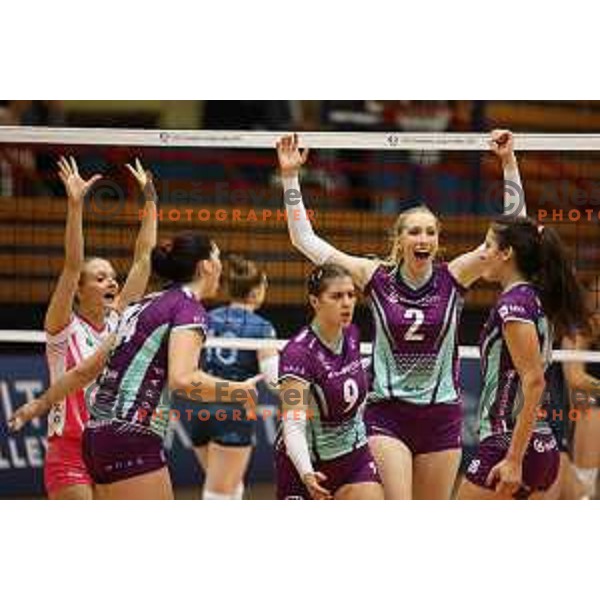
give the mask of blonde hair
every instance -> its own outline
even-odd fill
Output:
[[[439,219],[426,205],[420,205],[407,209],[399,214],[390,232],[391,247],[390,252],[385,262],[398,265],[402,258],[401,248],[399,243],[399,239],[402,232],[406,227],[406,221],[411,215],[419,213],[419,212],[431,215],[435,220],[437,231],[440,232],[441,226]]]

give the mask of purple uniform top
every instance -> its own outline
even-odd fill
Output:
[[[532,324],[536,329],[545,370],[551,362],[552,337],[549,322],[545,315],[537,293],[531,284],[520,283],[504,291],[493,308],[483,329],[480,341],[482,378],[483,384],[480,406],[480,440],[484,439],[490,435],[512,432],[523,401],[520,377],[516,370],[503,334],[504,325],[512,320]],[[536,424],[535,430],[541,432],[550,432],[549,425],[540,419]],[[542,401],[545,405],[550,400],[546,390]]]
[[[168,416],[171,403],[171,395],[168,390],[168,345],[171,331],[196,328],[205,337],[207,329],[207,315],[203,307],[186,287],[173,287],[157,294],[149,295],[128,307],[121,317],[117,331],[117,339],[92,400],[91,410],[92,420],[100,421],[112,420],[129,423],[164,437],[168,424]]]
[[[373,378],[373,390],[369,401],[388,400],[400,400],[420,405],[460,402],[458,344],[457,330],[463,303],[464,288],[454,279],[446,263],[434,263],[431,278],[418,289],[413,289],[403,279],[398,267],[392,268],[382,265],[378,267],[365,288],[375,323],[372,364]]]
[[[303,328],[295,337],[290,340],[281,353],[279,371],[280,380],[291,377],[309,385],[310,394],[308,400],[309,417],[307,431],[309,447],[313,460],[331,460],[349,453],[367,443],[366,432],[362,416],[369,385],[368,376],[361,362],[360,347],[360,335],[356,325],[350,325],[343,330],[343,340],[338,354],[323,344],[313,329],[309,326]],[[278,444],[284,443],[280,437]]]

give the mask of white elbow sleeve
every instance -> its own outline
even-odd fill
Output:
[[[294,246],[315,264],[320,265],[324,264],[334,251],[334,247],[329,244],[320,238],[315,234],[305,209],[300,191],[300,184],[297,176],[283,178],[284,196],[284,202],[286,210],[286,217],[291,241]]]
[[[283,418],[283,435],[288,456],[301,477],[303,477],[307,474],[313,472],[313,468],[308,447],[306,436],[306,422],[307,416],[305,412],[301,411],[288,411]]]
[[[522,217],[526,217],[527,213],[524,189],[522,183],[519,170],[517,166],[511,165],[504,168],[505,191],[504,200],[504,214]]]

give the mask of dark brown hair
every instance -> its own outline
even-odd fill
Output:
[[[544,310],[560,336],[576,329],[587,329],[589,316],[582,287],[576,279],[573,263],[556,231],[550,227],[538,225],[534,220],[525,217],[501,216],[492,222],[491,228],[497,238],[500,249],[512,248],[518,270],[537,288]]]
[[[153,272],[163,279],[177,283],[185,283],[193,280],[196,272],[196,266],[199,260],[208,260],[215,246],[214,242],[205,235],[194,233],[183,233],[153,249],[151,259]]]
[[[351,277],[351,273],[345,268],[339,265],[333,264],[326,264],[315,268],[314,268],[310,274],[307,281],[308,294],[317,297],[321,295],[327,288],[331,281],[338,278]]]

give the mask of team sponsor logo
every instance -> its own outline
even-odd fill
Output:
[[[523,306],[512,304],[508,304],[500,307],[499,312],[500,317],[504,318],[511,314],[518,314],[522,315],[526,313],[525,309]]]
[[[473,475],[477,473],[480,467],[481,463],[480,459],[473,459],[469,465],[468,469],[467,470],[468,473]]]
[[[552,450],[557,447],[557,443],[554,437],[547,440],[544,440],[537,438],[534,440],[533,445],[534,450],[539,453],[544,453]]]

